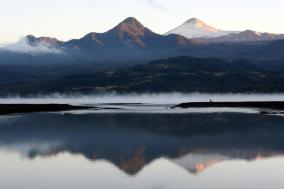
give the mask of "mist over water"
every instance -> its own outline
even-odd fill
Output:
[[[93,104],[116,103],[132,103],[155,104],[177,104],[187,102],[207,102],[211,100],[216,102],[221,101],[228,101],[232,102],[239,101],[284,101],[284,93],[274,94],[216,94],[194,93],[187,93],[189,94],[181,93],[175,93],[145,94],[124,94],[124,95],[112,93],[111,94],[95,95],[64,95],[56,94],[48,96],[37,96],[26,98],[18,97],[14,97],[0,98],[0,104],[15,104],[19,103],[36,104],[54,103],[73,104]]]

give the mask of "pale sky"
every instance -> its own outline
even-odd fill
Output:
[[[0,43],[15,42],[25,35],[32,34],[36,36],[46,36],[55,37],[61,40],[68,40],[72,38],[79,38],[90,32],[103,32],[110,29],[129,16],[135,17],[147,27],[158,33],[164,33],[173,28],[181,24],[190,18],[196,17],[217,28],[229,30],[240,30],[251,29],[262,32],[262,31],[278,33],[284,33],[284,0],[0,0]]]

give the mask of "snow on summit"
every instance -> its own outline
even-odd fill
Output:
[[[197,18],[192,18],[190,19],[181,25],[174,29],[166,33],[165,35],[174,34],[182,35],[183,36],[189,38],[211,38],[218,37],[232,33],[238,33],[236,32],[220,30],[208,25],[202,21]]]

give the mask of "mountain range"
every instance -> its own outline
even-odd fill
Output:
[[[15,44],[8,45],[0,50],[0,62],[16,62],[22,59],[23,54],[28,54],[33,55],[33,58],[40,57],[34,62],[47,62],[40,56],[48,54],[50,56],[55,54],[57,61],[64,62],[68,61],[83,62],[112,61],[150,59],[156,58],[164,56],[174,49],[176,49],[190,46],[195,43],[195,40],[188,39],[180,35],[169,35],[165,36],[156,33],[141,24],[137,19],[131,17],[126,19],[113,28],[106,32],[100,33],[91,32],[79,39],[73,39],[65,42],[49,37],[42,37],[36,38],[35,36],[29,35],[19,42]],[[52,58],[48,58],[49,62],[54,61],[54,55]]]
[[[74,39],[64,42],[52,37],[36,37],[32,35],[28,35],[24,39],[17,43],[8,45],[0,49],[0,63],[7,62],[18,62],[27,58],[22,58],[23,54],[33,55],[33,58],[25,60],[31,62],[55,62],[55,58],[57,62],[88,62],[131,61],[135,60],[146,61],[162,58],[184,55],[196,56],[204,58],[214,56],[222,58],[235,58],[236,55],[241,58],[248,58],[248,54],[257,59],[263,59],[263,57],[258,57],[260,54],[256,56],[255,51],[259,51],[258,48],[267,48],[271,41],[284,39],[284,35],[277,34],[261,33],[250,30],[242,31],[226,31],[218,29],[208,25],[202,21],[196,18],[192,18],[177,28],[172,30],[164,35],[161,35],[152,31],[148,28],[144,26],[135,18],[129,17],[107,32],[101,33],[91,32],[79,39]],[[242,53],[242,49],[246,49],[249,43],[252,48],[251,52]],[[229,49],[225,56],[219,53],[224,51],[224,44],[231,43],[230,46],[226,45],[226,50]],[[46,58],[42,58],[43,54],[53,54],[53,57]],[[279,59],[280,54],[272,57]],[[263,44],[264,40],[268,43]],[[269,57],[265,57],[267,60]]]
[[[195,18],[187,21],[178,34],[173,34],[174,30],[164,35],[157,34],[140,23],[137,19],[131,17],[126,19],[113,28],[106,32],[102,33],[91,32],[79,39],[74,39],[67,41],[61,41],[55,38],[47,37],[36,37],[30,34],[17,43],[0,48],[0,95],[18,94],[27,95],[52,93],[56,92],[69,93],[86,93],[115,91],[120,92],[195,92],[283,92],[284,46],[283,35],[261,33],[249,30],[241,32],[220,30],[214,28]],[[192,34],[190,39],[187,33]]]

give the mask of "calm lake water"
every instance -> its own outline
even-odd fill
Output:
[[[69,114],[57,113],[38,113],[4,116],[0,116],[0,189],[113,189],[190,189],[265,189],[269,188],[278,189],[284,189],[284,117],[278,116],[262,115],[254,112],[226,111],[221,113],[216,111],[202,113],[198,111],[178,113],[129,112],[108,112],[95,113],[91,112]]]

